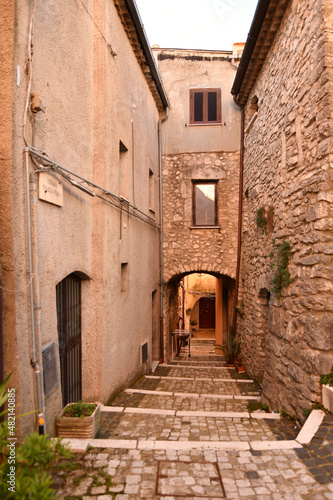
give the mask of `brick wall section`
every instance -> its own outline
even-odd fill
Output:
[[[235,278],[236,266],[237,234],[239,161],[239,152],[225,153],[192,153],[169,155],[163,159],[164,168],[163,173],[164,266],[164,279],[167,283],[171,278],[180,274],[195,271],[220,273]],[[221,229],[192,229],[192,179],[201,180],[219,179],[218,184],[218,223]]]
[[[330,28],[333,24],[333,0],[297,0],[291,1],[266,61],[249,99],[245,114],[247,118],[251,98],[256,94],[259,99],[259,112],[251,126],[246,119],[243,246],[241,284],[244,313],[239,316],[239,333],[241,337],[243,358],[249,374],[263,379],[263,396],[273,409],[284,409],[290,414],[303,418],[302,408],[309,408],[312,401],[321,399],[319,373],[328,373],[333,363],[333,171],[332,120],[333,88],[333,37]],[[292,260],[289,267],[294,282],[283,290],[280,302],[272,293],[268,302],[267,291],[271,289],[272,270],[269,255],[272,249],[272,236],[278,243],[286,239],[292,246]],[[273,207],[273,225],[265,235],[256,226],[256,211],[260,206]]]

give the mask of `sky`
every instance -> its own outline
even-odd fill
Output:
[[[233,43],[246,41],[258,0],[136,0],[141,17],[150,45],[158,44],[162,48],[173,48],[219,50],[232,50]]]

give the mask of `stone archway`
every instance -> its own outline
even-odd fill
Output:
[[[215,320],[214,329],[206,329],[207,339],[215,341],[216,344],[223,345],[227,345],[228,332],[232,315],[232,308],[235,284],[235,280],[229,276],[215,271],[203,269],[185,271],[174,275],[166,284],[165,290],[164,307],[165,316],[164,327],[164,356],[167,361],[171,356],[170,345],[171,347],[171,334],[174,328],[178,328],[184,325],[186,329],[193,329],[196,325],[190,323],[192,310],[195,304],[202,297],[215,297]],[[200,291],[194,289],[194,297],[188,308],[184,299],[184,279],[189,276],[194,274],[207,275],[214,278],[214,291],[211,289]],[[198,325],[199,311],[196,312],[196,324]],[[222,350],[218,350],[216,354],[222,354]]]

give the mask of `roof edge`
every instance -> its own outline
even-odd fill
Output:
[[[238,95],[245,77],[249,64],[261,30],[268,8],[270,4],[271,0],[259,0],[252,22],[249,33],[247,38],[242,57],[240,61],[236,75],[231,92],[233,95],[237,96]]]
[[[150,69],[151,75],[155,83],[162,102],[164,107],[165,108],[169,107],[169,103],[161,78],[151,49],[149,45],[148,38],[145,31],[135,0],[125,0],[125,2],[132,18],[137,34]]]

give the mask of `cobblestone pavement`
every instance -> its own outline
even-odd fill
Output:
[[[100,429],[96,439],[89,441],[91,448],[76,455],[76,461],[67,464],[55,476],[58,494],[63,498],[75,500],[112,500],[156,499],[173,500],[181,498],[196,499],[316,499],[333,500],[333,415],[326,415],[317,432],[310,443],[302,446],[298,426],[274,413],[250,412],[248,405],[260,397],[260,388],[245,375],[225,367],[221,357],[212,356],[201,357],[199,345],[191,359],[181,358],[171,366],[159,366],[152,376],[142,378],[129,392],[124,392],[112,402],[112,406],[104,407]]]

